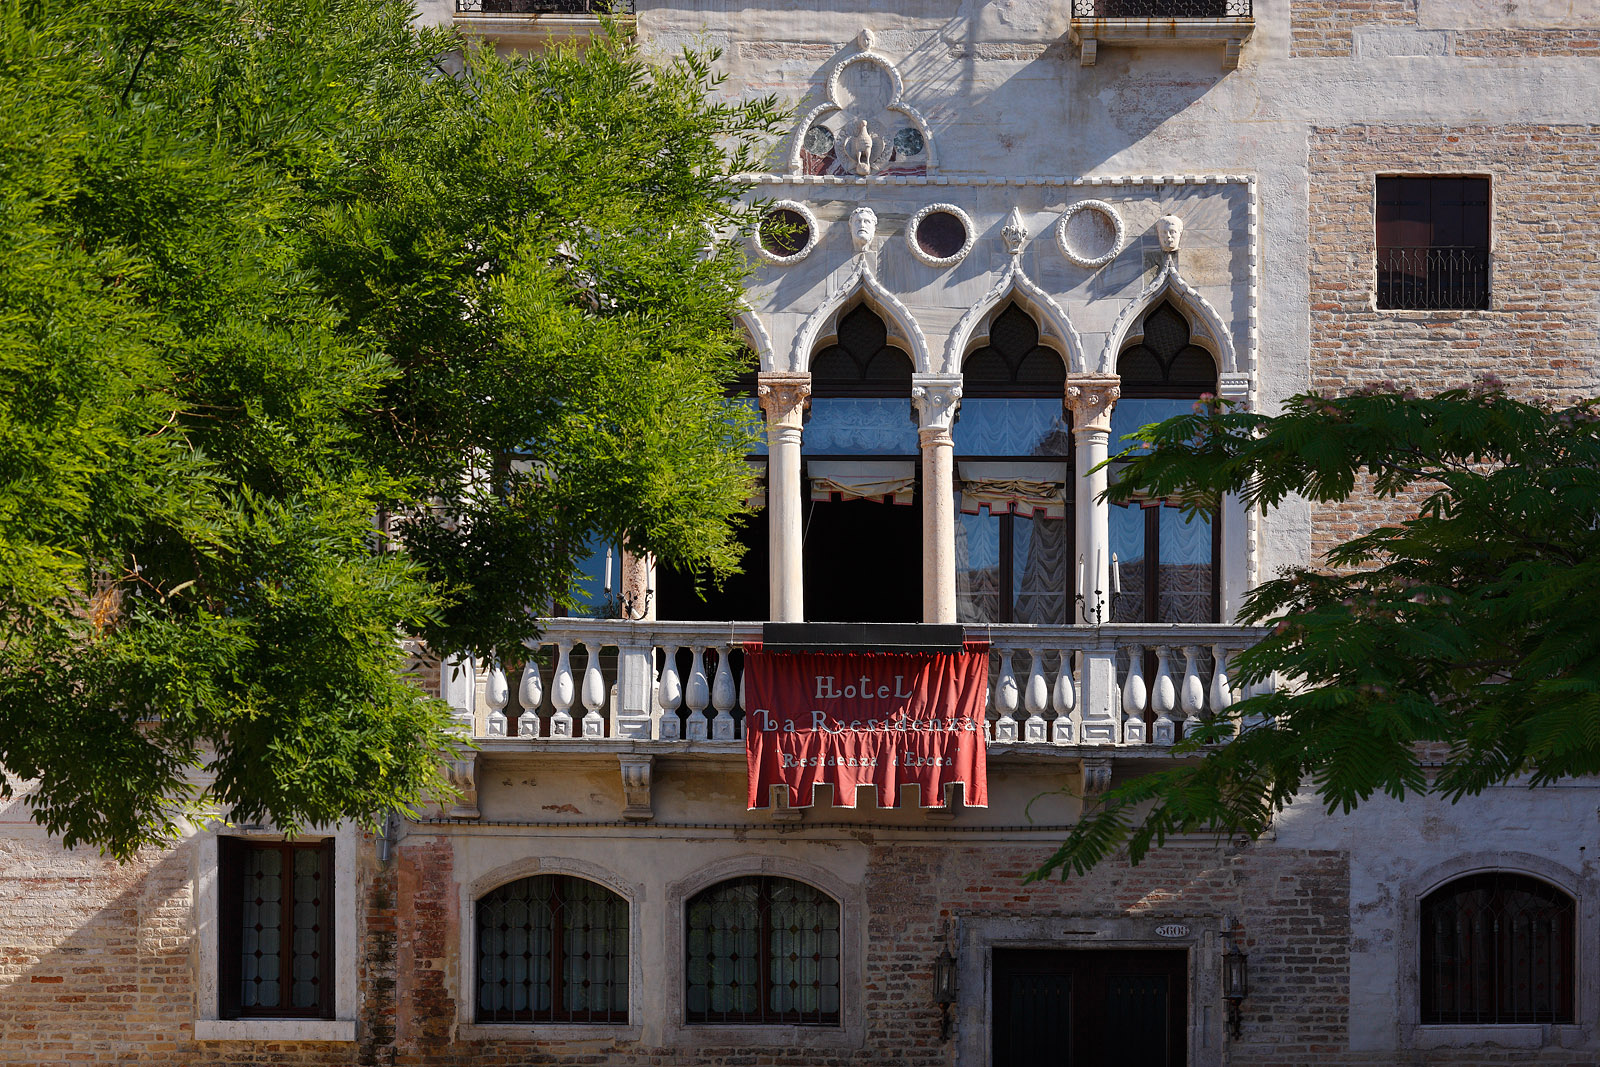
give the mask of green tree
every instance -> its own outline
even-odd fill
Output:
[[[748,422],[722,400],[721,383],[743,368],[733,321],[747,264],[739,243],[709,239],[745,226],[739,182],[779,117],[772,101],[716,103],[709,57],[687,55],[653,66],[616,35],[590,48],[510,61],[415,25],[405,0],[0,0],[0,768],[0,793],[24,779],[35,818],[65,839],[126,855],[211,806],[292,829],[347,817],[373,820],[440,787],[438,760],[456,745],[447,709],[401,677],[400,634],[421,635],[434,649],[508,655],[536,629],[531,607],[572,600],[572,571],[597,536],[720,574],[736,565]]]
[[[1214,720],[1198,724],[1179,747],[1196,760],[1116,786],[1076,827],[1036,875],[1083,873],[1124,846],[1135,863],[1170,834],[1208,830],[1259,836],[1291,801],[1319,802],[1330,812],[1349,811],[1379,792],[1396,798],[1432,792],[1454,800],[1524,776],[1533,785],[1600,772],[1600,632],[1591,598],[1600,581],[1600,407],[1592,400],[1562,410],[1523,401],[1489,386],[1423,397],[1381,388],[1333,398],[1310,394],[1293,397],[1279,416],[1252,415],[1214,401],[1138,434],[1149,451],[1131,458],[1110,497],[1125,501],[1139,491],[1181,500],[1194,512],[1210,512],[1227,492],[1270,508],[1292,495],[1327,503],[1369,492],[1413,517],[1353,538],[1328,552],[1326,568],[1294,568],[1250,591],[1240,615],[1245,622],[1273,624],[1265,637],[1233,665],[1245,682],[1275,674],[1293,683],[1234,705]]]

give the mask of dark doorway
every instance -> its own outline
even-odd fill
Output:
[[[701,577],[702,588],[697,592],[693,575],[665,567],[658,570],[657,617],[664,620],[687,621],[770,621],[769,572],[769,541],[767,509],[763,508],[747,518],[737,534],[746,550],[741,562],[741,572],[729,578],[719,587],[713,586],[708,578]]]
[[[807,621],[890,622],[916,622],[921,620],[922,508],[858,499],[807,502],[803,556],[805,611]]]
[[[1187,952],[1180,950],[1072,950],[996,949],[993,955],[992,1067],[1032,1067],[1044,1063],[1068,1067],[1180,1067],[1186,1063],[1187,985]]]

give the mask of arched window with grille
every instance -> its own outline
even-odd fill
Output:
[[[1567,893],[1537,878],[1508,872],[1485,872],[1454,880],[1427,895],[1421,903],[1421,1022],[1425,1024],[1510,1024],[1569,1023],[1575,1021],[1575,902]]]
[[[1218,522],[1201,519],[1186,520],[1176,505],[1161,499],[1152,499],[1110,508],[1110,545],[1117,562],[1113,588],[1113,620],[1119,622],[1202,623],[1219,621]],[[1121,397],[1113,408],[1110,448],[1113,455],[1131,446],[1125,437],[1142,426],[1192,411],[1196,399],[1217,392],[1217,366],[1212,354],[1191,342],[1189,321],[1170,302],[1160,303],[1144,317],[1141,337],[1122,351],[1116,368],[1121,381]]]
[[[1031,316],[1013,301],[994,317],[987,343],[967,356],[963,365],[963,396],[953,435],[958,497],[955,554],[958,620],[964,623],[1016,622],[1063,625],[1069,621],[1070,558],[1072,554],[1071,437],[1063,415],[1065,364],[1059,353],[1039,343],[1039,328]]]
[[[911,401],[912,357],[891,342],[884,320],[863,303],[840,317],[835,342],[817,351],[811,363],[811,400],[802,443],[808,497],[803,525],[804,602],[808,621],[915,622],[922,616],[922,524],[918,501],[920,450]]]
[[[837,901],[809,884],[779,877],[749,876],[721,882],[696,894],[686,903],[686,1020],[690,1023],[741,1023],[837,1026],[840,1021],[840,908]]]
[[[624,1023],[628,1022],[629,910],[627,901],[607,888],[586,879],[562,875],[540,875],[501,885],[478,900],[476,910],[477,957],[476,1020],[489,1023],[509,1022]]]

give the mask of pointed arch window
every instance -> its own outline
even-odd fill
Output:
[[[993,318],[987,344],[971,353],[963,363],[963,398],[953,433],[959,509],[955,545],[958,620],[967,623],[1005,622],[1066,623],[1068,619],[1071,546],[1071,438],[1063,412],[1065,365],[1059,353],[1040,344],[1038,324],[1014,301]]]
[[[1219,594],[1219,525],[1214,518],[1186,520],[1174,503],[1154,499],[1110,508],[1110,535],[1121,591],[1113,596],[1113,619],[1118,622],[1204,623],[1217,621]],[[1192,411],[1195,400],[1217,390],[1217,365],[1211,353],[1192,343],[1189,322],[1170,302],[1160,303],[1143,318],[1141,336],[1121,352],[1116,369],[1121,381],[1121,397],[1112,411],[1111,453],[1121,452],[1133,444],[1124,438],[1142,426]]]
[[[1574,1021],[1575,900],[1551,884],[1528,876],[1506,872],[1484,872],[1452,881],[1424,898],[1421,907],[1421,1022],[1427,1024],[1511,1024],[1570,1023]]]
[[[624,1023],[628,1022],[629,923],[628,904],[621,896],[594,882],[566,875],[540,875],[501,885],[478,900],[476,910],[477,956],[476,1017],[479,1022],[545,1022]]]
[[[818,621],[911,622],[921,618],[922,522],[917,507],[920,459],[917,427],[911,405],[912,358],[891,340],[886,323],[864,303],[841,316],[835,342],[815,353],[811,366],[811,400],[802,443],[808,497],[803,536],[804,593],[807,619]]]

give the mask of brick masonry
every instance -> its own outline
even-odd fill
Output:
[[[1437,30],[1419,25],[1416,0],[1294,0],[1291,11],[1291,55],[1298,58],[1350,57],[1354,54],[1356,37],[1362,30],[1377,29],[1443,34],[1441,44],[1445,54],[1466,57],[1600,57],[1600,25],[1583,28],[1490,27]]]
[[[1600,166],[1600,126],[1439,126],[1357,125],[1313,128],[1309,144],[1310,245],[1310,355],[1312,388],[1334,394],[1375,382],[1402,381],[1423,392],[1464,385],[1493,374],[1527,397],[1561,404],[1594,394],[1600,383],[1593,354],[1598,340],[1595,308],[1600,301],[1600,208],[1588,183],[1574,180],[1574,173],[1594,174]],[[1491,309],[1484,311],[1379,311],[1375,305],[1374,177],[1381,174],[1473,174],[1491,177]],[[1354,534],[1405,515],[1401,505],[1359,496],[1348,504],[1319,508],[1314,516],[1313,549],[1318,555]]]

